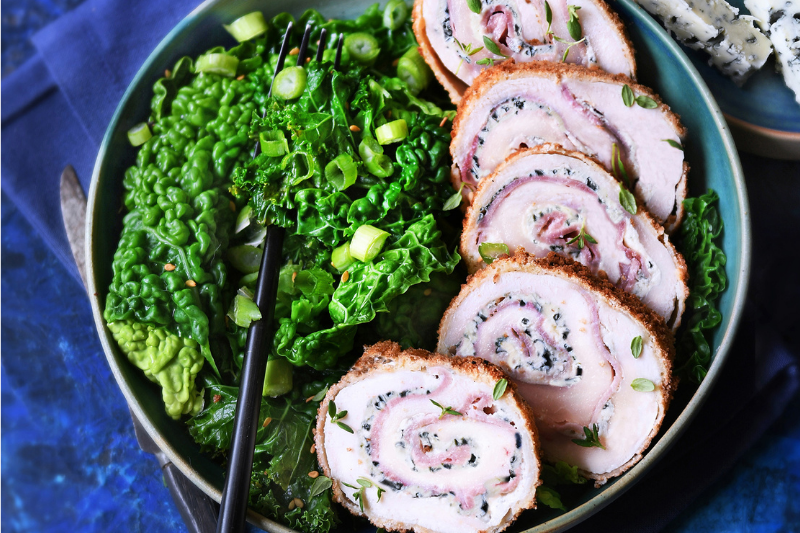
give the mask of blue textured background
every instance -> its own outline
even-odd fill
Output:
[[[7,531],[162,531],[169,532],[186,530],[163,483],[156,459],[138,449],[125,401],[113,380],[95,332],[88,302],[81,288],[4,194],[1,201],[2,222],[0,339],[2,388],[2,530]],[[740,461],[667,529],[678,532],[747,532],[800,531],[800,398],[795,398],[783,416]],[[776,174],[759,172],[769,161],[742,154],[752,201],[755,239],[770,229],[786,233],[786,246],[795,246],[800,222],[800,177],[797,164],[781,166],[788,172]],[[9,74],[34,51],[28,39],[38,29],[83,0],[2,1],[2,76]],[[774,205],[777,199],[789,211],[794,227],[770,228],[770,210],[757,208]],[[800,318],[800,311],[786,321]],[[790,278],[797,280],[794,266]]]

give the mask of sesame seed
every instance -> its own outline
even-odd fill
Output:
[[[346,447],[346,451],[350,452],[351,450],[352,452],[352,448],[348,447],[347,449]]]
[[[213,402],[215,403],[219,403],[217,402],[221,401],[221,395],[219,394],[215,394],[213,397]]]
[[[270,423],[271,423],[272,419],[271,417],[266,417],[262,425],[262,427],[266,428]]]
[[[167,68],[164,72],[164,74],[166,78],[170,78],[171,76],[171,71],[168,69]]]
[[[448,119],[447,115],[446,117],[445,115],[439,125],[440,127],[444,127]]]
[[[176,267],[174,264],[168,263],[164,265],[164,270],[169,271],[173,271],[177,268]]]
[[[230,208],[232,212],[236,212],[236,204],[231,200],[229,203],[229,208]]]
[[[290,510],[290,511],[294,509],[296,505],[294,500],[292,500],[288,505],[288,510]]]
[[[309,63],[311,60],[310,56],[309,58],[308,56],[305,60],[306,63]]]
[[[396,59],[392,62],[392,66],[395,67],[399,64],[399,59],[400,58]]]
[[[304,401],[307,403],[313,400],[313,396],[311,396],[309,397]]]
[[[309,451],[313,454],[316,450],[316,444],[312,444],[312,445]]]
[[[308,473],[308,476],[313,479],[317,478],[319,476],[319,472],[315,471],[312,471]]]
[[[350,271],[345,271],[342,275],[341,280],[342,282],[346,282],[349,278],[350,277],[349,272]]]
[[[297,276],[297,272],[295,272],[297,271],[293,272],[292,277],[292,282],[294,285]]]
[[[298,47],[295,47],[289,51],[289,55],[293,56],[298,55],[300,51]]]
[[[345,108],[348,110],[350,110],[350,106],[349,102],[346,101],[345,104]]]
[[[293,501],[296,507],[301,509],[305,506],[304,505],[303,501],[299,498],[295,498]]]
[[[350,130],[354,132],[358,132],[362,130],[356,125],[351,125],[349,128]]]
[[[190,287],[194,287],[197,285],[195,281],[190,279],[185,282],[186,286]]]
[[[392,114],[392,111],[390,110],[388,110],[386,114],[386,118],[388,119],[391,118]]]
[[[432,290],[433,289],[429,288],[425,290],[423,294],[426,296],[430,296],[432,294]]]

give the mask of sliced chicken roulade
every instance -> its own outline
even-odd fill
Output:
[[[567,62],[635,77],[635,66],[633,50],[619,19],[602,0],[436,0],[416,0],[414,8],[414,31],[423,56],[447,91],[454,103],[458,103],[467,86],[471,85],[478,74],[488,66],[509,57],[518,62],[540,61],[561,62],[565,57]],[[547,14],[548,6],[550,11],[550,25]]]
[[[500,369],[478,358],[456,359],[419,350],[402,351],[396,343],[382,342],[368,348],[348,374],[328,392],[319,409],[315,439],[318,458],[326,476],[332,478],[334,499],[356,515],[366,516],[373,524],[393,530],[462,533],[466,531],[499,532],[506,528],[523,510],[535,507],[535,490],[539,483],[538,439],[529,407],[519,398],[512,383],[502,392],[496,384],[506,378]]]
[[[661,319],[632,296],[595,277],[582,265],[553,254],[542,260],[520,253],[511,258],[500,259],[471,277],[446,312],[440,325],[438,351],[455,356],[478,356],[497,364],[513,378],[520,393],[533,410],[542,445],[543,458],[552,461],[566,461],[600,484],[622,473],[636,463],[658,431],[672,394],[671,362],[674,350],[671,334]]]
[[[686,195],[686,177],[688,169],[681,146],[685,131],[677,116],[648,89],[632,82],[627,78],[571,65],[535,62],[514,65],[508,62],[483,72],[460,102],[454,123],[451,150],[453,158],[453,179],[474,188],[480,180],[491,174],[506,157],[518,149],[548,142],[559,144],[567,149],[580,151],[597,159],[620,180],[628,183],[635,195],[656,220],[670,231],[679,224],[683,212],[682,203]]]
[[[464,222],[460,251],[472,273],[486,265],[479,251],[481,243],[503,243],[512,251],[520,249],[541,258],[552,252],[570,257],[586,266],[595,274],[602,272],[618,287],[637,296],[642,302],[661,316],[674,331],[679,326],[688,293],[686,282],[688,275],[685,263],[661,228],[635,201],[630,193],[595,161],[579,152],[568,151],[556,145],[544,144],[515,153],[491,175],[481,180]]]

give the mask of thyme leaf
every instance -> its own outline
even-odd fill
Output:
[[[641,354],[643,346],[643,340],[641,336],[636,336],[638,337],[633,338],[631,342],[631,351],[634,358],[639,358]]]
[[[647,109],[654,109],[658,107],[658,104],[653,99],[649,97],[644,95],[639,95],[641,96],[636,97],[636,103],[641,107]]]
[[[577,12],[581,7],[573,5],[568,5],[569,19],[567,23],[567,28],[571,37],[575,41],[581,41],[583,36],[582,35],[582,29]]]
[[[651,381],[647,379],[643,378],[636,378],[631,382],[631,386],[635,391],[640,392],[651,392],[655,390],[655,384]]]
[[[461,412],[456,411],[451,407],[447,406],[443,406],[435,401],[434,400],[430,400],[433,404],[442,410],[441,415],[440,413],[439,419],[442,419],[446,414],[457,416],[463,416]]]
[[[502,397],[506,390],[508,384],[507,380],[503,378],[497,381],[493,390],[493,399],[496,401]]]
[[[504,57],[508,57],[502,53],[499,47],[500,46],[487,36],[483,36],[483,41],[486,49],[490,52],[498,56]]]
[[[481,0],[466,0],[467,5],[470,10],[474,13],[479,14],[481,11]]]
[[[622,96],[623,102],[626,107],[632,107],[635,101],[635,98],[632,90],[628,84],[624,84],[622,90]]]
[[[662,139],[674,148],[681,150],[684,150],[683,146],[677,142],[671,139]]]
[[[633,215],[635,215],[637,211],[637,206],[635,198],[626,188],[620,187],[619,199],[620,203],[626,211]]]
[[[449,197],[445,203],[443,207],[443,211],[447,211],[452,210],[460,206],[463,199],[462,192],[465,184],[462,182],[459,190]]]
[[[591,244],[597,244],[597,240],[590,235],[585,232],[585,224],[576,236],[567,242],[566,244],[571,244],[576,243],[579,249],[583,249],[586,245],[587,242]]]
[[[587,427],[583,428],[585,436],[585,439],[573,439],[572,442],[580,446],[585,447],[598,447],[602,449],[606,449],[605,448],[600,441],[598,432],[599,430],[597,424],[593,424],[592,430]]]

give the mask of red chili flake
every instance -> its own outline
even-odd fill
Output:
[[[446,115],[442,120],[439,125],[440,127],[444,127],[448,119],[448,118]]]

